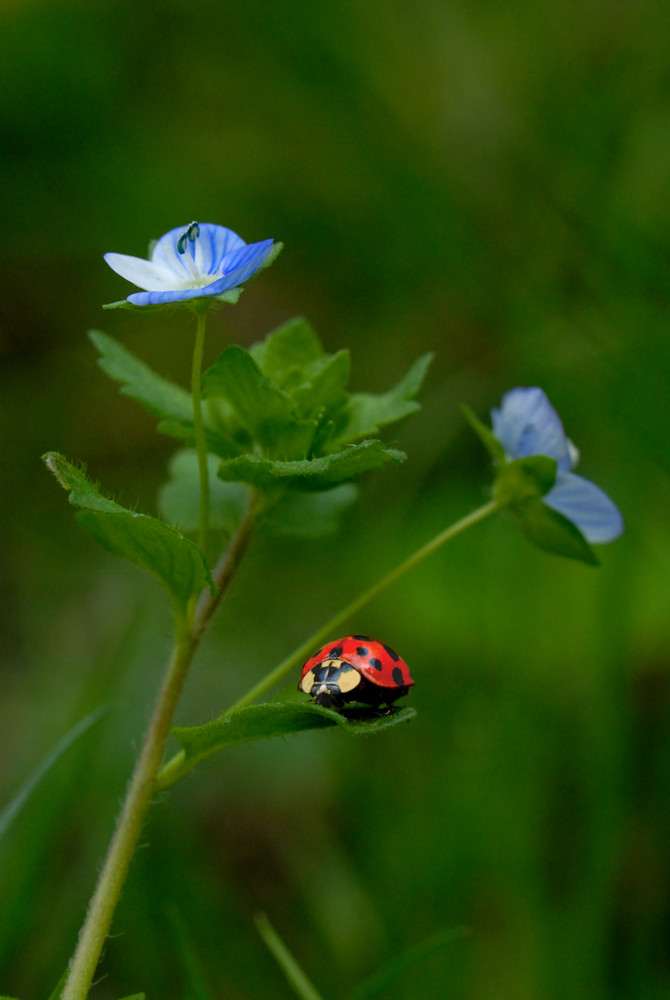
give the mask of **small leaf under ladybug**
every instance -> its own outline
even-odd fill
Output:
[[[182,751],[168,762],[157,777],[157,786],[162,789],[172,786],[202,760],[231,745],[295,733],[306,730],[339,726],[351,735],[373,735],[414,718],[416,711],[408,707],[392,710],[382,715],[366,709],[348,709],[338,712],[313,704],[292,701],[281,703],[268,703],[246,707],[199,726],[174,728],[172,734],[182,747]]]

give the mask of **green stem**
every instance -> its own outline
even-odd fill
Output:
[[[287,948],[264,913],[257,913],[254,918],[258,932],[273,955],[283,972],[287,980],[300,1000],[322,1000],[321,996]]]
[[[154,791],[154,781],[172,718],[194,650],[192,641],[178,625],[175,633],[182,633],[177,639],[126,797],[111,844],[82,928],[66,985],[61,1000],[84,1000],[88,993],[111,924],[112,918]]]
[[[210,508],[210,497],[209,474],[207,458],[207,449],[202,409],[202,364],[206,323],[206,312],[197,312],[196,317],[196,333],[193,356],[191,384],[196,451],[198,460],[200,500],[198,543],[201,550],[205,552],[209,530]]]
[[[157,788],[156,777],[177,704],[190,666],[201,639],[239,564],[252,534],[256,513],[256,499],[253,497],[236,533],[212,574],[217,590],[213,596],[207,589],[198,602],[192,624],[182,608],[175,608],[175,644],[169,663],[105,861],[81,931],[61,1000],[86,1000],[126,876],[152,800]]]
[[[301,664],[331,635],[348,619],[406,573],[446,543],[472,526],[496,512],[499,508],[498,501],[492,500],[461,519],[440,533],[410,556],[371,587],[356,598],[303,643],[269,674],[231,707],[228,711],[233,711],[249,704],[262,695],[285,676]]]

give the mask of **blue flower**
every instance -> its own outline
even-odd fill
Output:
[[[554,485],[542,499],[545,504],[562,515],[574,524],[590,544],[606,543],[616,538],[625,530],[622,515],[611,499],[594,484],[572,472],[579,457],[578,451],[566,436],[560,418],[541,388],[514,388],[504,396],[499,410],[491,410],[493,434],[503,447],[508,458],[512,460],[539,455],[551,457],[557,462],[557,472]]]
[[[118,253],[105,253],[104,259],[114,271],[144,290],[128,296],[128,302],[139,306],[171,303],[206,297],[215,297],[243,283],[259,269],[272,250],[274,240],[270,239],[248,245],[233,231],[220,225],[194,223],[172,229],[157,241],[148,260]]]

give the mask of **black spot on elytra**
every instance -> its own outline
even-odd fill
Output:
[[[398,662],[400,658],[399,656],[392,648],[385,644],[382,644],[384,648],[391,658],[396,662]]]
[[[393,680],[396,685],[400,686],[404,684],[404,678],[401,669],[395,666],[392,672],[392,676]]]
[[[365,657],[369,655],[369,648],[362,646],[358,646],[356,650],[357,655],[361,657]]]
[[[343,648],[340,646],[336,647],[333,647],[329,652],[325,658],[330,659],[340,659],[343,651]]]
[[[382,670],[383,666],[382,662],[378,658],[371,657],[368,662],[369,666],[374,669],[378,671]]]
[[[361,635],[355,635],[351,637],[352,639],[365,641],[367,642],[372,641],[369,636]]]

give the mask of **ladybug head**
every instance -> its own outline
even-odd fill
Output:
[[[352,693],[360,685],[362,678],[356,669],[341,659],[328,659],[322,661],[304,674],[298,687],[304,692],[310,695],[317,704],[323,707],[336,708],[352,698]]]

